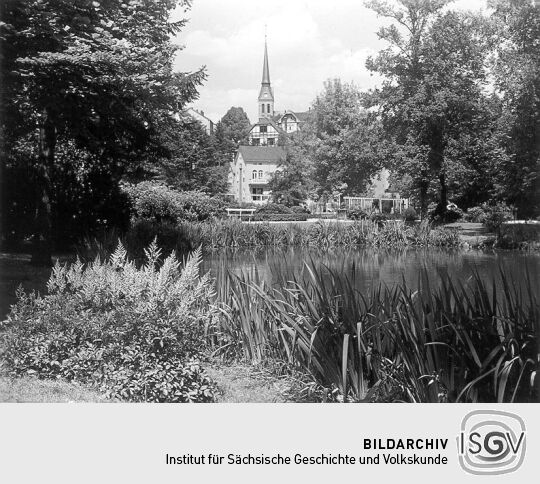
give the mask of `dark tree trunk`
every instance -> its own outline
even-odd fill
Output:
[[[439,174],[440,190],[440,199],[439,206],[442,211],[441,213],[444,214],[447,209],[448,201],[447,192],[448,192],[446,180],[446,173],[444,168],[442,168]]]
[[[419,185],[420,191],[420,204],[421,220],[424,220],[427,214],[427,197],[429,186],[429,180],[426,175],[422,175]]]
[[[444,130],[440,124],[441,123],[434,123],[431,127],[429,135],[429,141],[430,151],[428,157],[429,165],[433,172],[438,174],[440,186],[440,195],[438,204],[435,213],[443,218],[447,209],[447,190],[446,175],[444,167],[444,152],[445,148],[444,135]]]
[[[51,173],[54,162],[56,139],[56,129],[48,110],[44,110],[42,123],[39,132],[39,150],[38,157],[39,161],[38,174],[38,194],[34,220],[34,235],[33,240],[31,264],[42,266],[52,266],[52,219],[51,200],[52,188]]]

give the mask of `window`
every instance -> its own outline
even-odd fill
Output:
[[[268,141],[268,145],[273,146],[274,144],[274,138],[269,138]]]
[[[264,115],[265,111],[265,106],[266,105],[262,104],[262,112]]]
[[[270,104],[267,104],[267,113],[270,113]]]
[[[263,177],[263,171],[261,170],[259,170],[258,175],[259,173],[259,178],[262,179]]]
[[[255,170],[253,170],[252,175],[252,179],[256,179],[257,177],[257,171]]]
[[[267,126],[265,125],[261,125],[259,128],[260,133],[267,133]]]
[[[260,145],[260,139],[258,138],[253,138],[252,140],[252,144],[253,146],[257,146]]]

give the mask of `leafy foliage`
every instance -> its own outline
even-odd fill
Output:
[[[496,193],[499,198],[517,207],[519,216],[524,218],[538,215],[540,210],[540,68],[540,10],[535,3],[518,0],[495,0],[490,3],[494,9],[493,20],[500,40],[496,46],[495,64],[493,70],[497,88],[501,92],[503,109],[499,125],[500,143],[508,157],[496,164]]]
[[[48,283],[48,294],[43,297],[19,292],[18,301],[7,318],[7,331],[3,334],[4,358],[9,372],[14,375],[32,374],[42,378],[62,378],[95,386],[112,398],[130,401],[169,402],[212,401],[213,385],[197,363],[203,344],[203,335],[214,317],[210,301],[213,295],[211,282],[207,274],[199,278],[200,249],[190,256],[182,269],[173,254],[161,262],[161,252],[154,243],[146,251],[146,263],[139,269],[128,259],[125,250],[120,243],[107,262],[97,260],[85,266],[80,261],[70,266],[55,265]]]
[[[305,133],[297,142],[306,158],[310,160],[313,180],[316,194],[324,199],[332,198],[337,193],[344,195],[362,193],[373,175],[381,168],[380,145],[380,126],[375,116],[362,109],[361,94],[357,87],[351,84],[343,83],[339,78],[325,83],[323,92],[316,98],[303,129]]]
[[[280,164],[271,179],[268,186],[271,192],[271,197],[273,202],[285,205],[289,207],[296,207],[305,202],[312,191],[313,185],[310,160],[307,159],[306,146],[302,132],[294,136],[294,141],[288,141],[285,144],[286,155],[284,160]]]
[[[363,220],[368,219],[370,218],[370,214],[364,210],[359,208],[357,208],[351,210],[347,212],[347,216],[352,220]]]
[[[150,148],[160,144],[158,133],[186,103],[197,96],[197,87],[206,78],[203,69],[193,73],[173,72],[173,64],[178,47],[171,42],[171,35],[179,32],[185,22],[169,22],[169,15],[178,2],[171,0],[151,2],[111,0],[101,1],[76,0],[69,2],[51,2],[47,0],[9,0],[2,3],[0,38],[2,45],[2,129],[8,166],[17,165],[19,159],[24,158],[32,179],[32,212],[35,216],[28,235],[33,234],[35,242],[34,262],[49,264],[54,230],[66,220],[54,209],[62,193],[58,188],[58,153],[73,147],[83,152],[85,160],[92,168],[84,167],[84,171],[105,172],[102,176],[85,178],[91,189],[105,199],[111,190],[116,188],[126,166],[139,163]],[[77,164],[69,162],[63,166],[71,178],[78,178]],[[80,192],[83,197],[87,195],[86,187]]]
[[[257,209],[255,213],[260,214],[291,214],[292,210],[287,206],[282,204],[276,203],[268,203],[261,206]]]
[[[381,1],[370,2],[370,6],[380,15],[391,20],[393,24],[379,30],[379,37],[388,42],[389,47],[381,52],[377,58],[368,60],[367,67],[385,77],[382,87],[373,91],[369,97],[370,105],[378,107],[387,136],[396,147],[393,151],[396,169],[403,175],[410,175],[419,194],[422,215],[426,213],[430,185],[435,182],[439,185],[437,213],[441,215],[446,211],[449,185],[448,174],[455,171],[454,165],[465,157],[457,154],[463,144],[462,137],[473,137],[477,153],[468,157],[478,164],[478,158],[485,159],[488,145],[475,142],[482,139],[478,135],[487,105],[483,91],[486,80],[485,61],[490,47],[483,19],[471,15],[443,10],[448,1],[430,0],[415,1],[401,0],[394,6]]]
[[[218,285],[223,314],[215,343],[223,351],[236,352],[254,363],[269,359],[282,360],[312,374],[317,382],[332,392],[338,392],[340,401],[477,402],[538,402],[539,392],[537,346],[540,316],[540,305],[529,278],[523,291],[501,270],[500,277],[491,281],[492,289],[476,273],[470,281],[456,283],[446,274],[432,279],[426,272],[419,277],[419,290],[413,292],[403,283],[391,288],[380,286],[368,294],[361,294],[355,287],[356,272],[349,276],[308,262],[300,274],[282,281],[281,288],[270,288],[255,276],[227,274]]]
[[[240,144],[247,144],[251,124],[247,115],[242,107],[231,107],[217,124],[215,134],[216,140],[221,151],[225,162],[231,161],[236,150]]]
[[[484,212],[484,216],[482,218],[482,222],[486,227],[490,231],[497,231],[500,227],[503,222],[513,219],[512,209],[503,203],[496,203],[498,204],[490,205],[484,204],[482,208]]]
[[[160,223],[165,222],[177,224],[183,221],[202,221],[221,216],[224,212],[224,204],[220,200],[196,191],[180,192],[163,185],[150,182],[142,182],[135,185],[124,185],[124,189],[132,204],[132,215],[134,221],[143,220]]]
[[[308,214],[295,212],[293,213],[270,213],[254,214],[251,220],[258,221],[306,221],[308,218]]]

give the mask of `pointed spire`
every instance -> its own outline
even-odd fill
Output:
[[[263,69],[262,84],[266,84],[270,85],[269,63],[268,60],[267,40],[266,29],[266,25],[265,27],[265,43],[264,56]]]

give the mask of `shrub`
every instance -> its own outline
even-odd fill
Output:
[[[452,223],[457,221],[463,218],[464,214],[462,210],[458,206],[453,203],[448,203],[445,212],[441,214],[437,212],[438,207],[438,203],[430,203],[428,207],[428,215],[433,222],[438,223]]]
[[[286,213],[282,214],[276,213],[256,213],[252,218],[253,221],[306,221],[308,218],[308,214],[304,213]]]
[[[289,214],[293,213],[291,209],[285,205],[274,203],[268,203],[261,206],[257,209],[255,213],[260,214]]]
[[[356,208],[349,211],[348,211],[347,215],[349,219],[354,220],[358,220],[367,219],[371,216],[366,211],[360,208]]]
[[[386,214],[378,212],[375,212],[371,214],[370,218],[371,220],[379,225],[379,227],[383,225],[389,218]]]
[[[310,210],[306,207],[302,206],[293,206],[289,208],[293,213],[306,214],[311,214]]]
[[[485,213],[483,223],[488,230],[488,231],[493,232],[498,230],[503,222],[513,219],[512,211],[511,207],[510,207],[503,202],[494,205],[490,205],[484,204],[482,207]]]
[[[443,222],[448,223],[452,223],[462,219],[464,215],[464,212],[458,207],[454,204],[449,204],[446,211],[443,216]]]
[[[405,221],[408,222],[415,222],[418,216],[416,211],[413,207],[409,207],[404,211],[403,216]]]
[[[139,269],[127,257],[125,249],[120,244],[108,262],[95,261],[87,265],[78,262],[70,266],[55,266],[48,284],[48,294],[43,297],[21,293],[6,322],[7,329],[3,336],[4,358],[9,372],[13,375],[34,374],[41,378],[61,378],[95,386],[109,397],[129,401],[171,402],[212,401],[214,392],[213,385],[199,366],[197,360],[203,348],[203,337],[214,316],[210,300],[213,295],[209,276],[198,276],[201,254],[200,249],[189,257],[183,269],[173,254],[165,259],[159,269],[160,251],[154,243],[146,251],[146,263]]]
[[[132,219],[137,220],[146,220],[159,223],[163,222],[178,223],[182,221],[203,221],[208,219],[223,216],[225,203],[217,198],[210,197],[200,192],[194,191],[179,192],[166,186],[150,182],[142,182],[136,185],[124,185],[123,189],[127,194],[132,204]]]
[[[484,209],[481,207],[478,206],[474,207],[468,208],[464,218],[469,222],[479,223],[483,223],[485,219],[485,214],[486,216]]]

